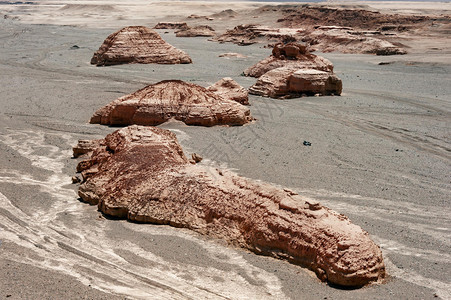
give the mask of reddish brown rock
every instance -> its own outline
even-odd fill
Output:
[[[189,28],[189,26],[184,22],[159,22],[158,24],[154,26],[154,29],[180,29],[180,30]]]
[[[328,52],[357,53],[383,55],[396,55],[407,54],[406,50],[399,47],[388,41],[384,40],[382,35],[376,31],[357,31],[332,27],[324,27],[324,26],[312,31],[304,31],[302,40],[310,44],[310,49],[327,53]]]
[[[77,145],[73,148],[73,157],[76,158],[89,153],[94,150],[92,149],[98,148],[105,145],[101,143],[105,142],[104,141],[103,139],[101,140],[79,140]]]
[[[383,258],[379,248],[361,228],[351,223],[348,218],[329,209],[314,201],[292,192],[241,177],[229,171],[220,171],[210,167],[189,163],[174,134],[167,130],[151,127],[130,126],[105,136],[105,145],[95,149],[83,172],[84,181],[79,188],[79,194],[83,201],[96,205],[104,214],[137,222],[164,224],[191,229],[195,231],[251,250],[257,253],[285,259],[314,270],[320,279],[337,285],[357,287],[383,279],[385,272]]]
[[[99,49],[94,54],[90,63],[99,66],[105,66],[118,64],[137,63],[147,64],[151,63],[166,64],[183,64],[192,62],[190,57],[184,52],[174,47],[162,39],[155,31],[143,26],[128,26],[114,33],[107,37]]]
[[[309,54],[306,46],[301,44],[295,43],[292,42],[287,44],[279,43],[275,45],[272,51],[272,55],[276,58],[284,60],[284,59],[293,60],[300,60],[304,59],[307,54]]]
[[[211,86],[207,88],[210,92],[211,91],[225,99],[233,100],[244,105],[249,105],[248,98],[248,93],[246,89],[240,85],[230,77],[227,77],[220,80]]]
[[[335,75],[330,73],[317,70],[313,69],[303,69],[295,71],[289,78],[288,83],[288,89],[290,93],[301,94],[313,95],[317,94],[322,95],[341,95],[342,89],[342,81]]]
[[[297,33],[298,29],[288,28],[271,28],[269,27],[251,24],[246,25],[242,24],[237,26],[221,35],[211,40],[223,43],[228,42],[234,43],[238,45],[244,46],[249,45],[256,43],[263,42],[276,42],[274,43],[282,42],[286,43],[295,41],[296,39],[292,36]]]
[[[205,16],[198,15],[194,14],[192,14],[186,18],[191,19],[204,19],[209,21],[213,21],[214,19],[213,17]]]
[[[224,99],[220,96],[198,85],[184,82],[179,80],[166,80],[146,87],[131,94],[119,98],[95,112],[89,123],[109,125],[128,125],[132,124],[145,125],[158,125],[171,119],[175,119],[184,122],[188,125],[212,126],[217,125],[242,125],[251,121],[252,119],[248,108],[232,100]]]
[[[393,14],[385,14],[378,12],[360,9],[353,9],[337,8],[313,5],[302,5],[283,12],[285,16],[277,21],[284,25],[292,27],[299,27],[327,25],[333,26],[350,27],[364,29],[374,29],[386,25],[403,25],[420,26],[430,22],[430,17],[424,16],[405,15]]]
[[[196,37],[200,36],[207,37],[215,36],[215,30],[211,27],[207,25],[200,25],[198,26],[185,28],[176,32],[176,37]]]
[[[249,88],[249,93],[274,98],[292,98],[304,95],[340,95],[342,91],[342,82],[336,75],[326,72],[313,69],[298,69],[295,67],[282,67],[270,71],[261,76],[254,85]]]
[[[259,77],[271,70],[282,67],[288,67],[294,69],[315,69],[327,72],[333,72],[333,64],[328,60],[322,57],[312,54],[307,51],[305,46],[294,43],[290,43],[286,44],[276,44],[272,51],[272,55],[245,70],[243,75],[254,77]]]
[[[239,53],[230,52],[228,53],[223,53],[219,55],[219,57],[223,57],[228,59],[231,58],[246,58],[248,57],[244,55]]]

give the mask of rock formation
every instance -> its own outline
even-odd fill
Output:
[[[340,95],[342,91],[342,82],[336,75],[326,72],[313,69],[300,69],[290,66],[292,67],[285,67],[277,68],[266,73],[260,77],[254,85],[249,88],[249,93],[274,98],[292,98],[304,95]]]
[[[188,125],[212,126],[217,125],[242,125],[251,121],[252,119],[248,108],[232,100],[224,99],[220,96],[198,85],[184,82],[179,80],[166,80],[146,87],[131,94],[118,98],[95,112],[89,123],[95,123],[107,125],[128,125],[132,124],[145,125],[158,125],[167,121],[172,118],[184,122]]]
[[[114,33],[107,37],[99,49],[94,54],[90,63],[99,66],[105,66],[118,64],[137,63],[141,63],[146,64],[150,63],[167,64],[192,63],[191,58],[184,52],[174,47],[163,40],[155,31],[143,26],[128,26]]]
[[[103,146],[93,149],[93,153],[81,166],[83,181],[78,190],[82,200],[97,206],[104,214],[137,222],[160,224],[182,227],[249,249],[257,253],[285,259],[314,270],[320,279],[337,285],[358,287],[384,278],[385,270],[381,251],[361,228],[351,223],[348,218],[325,207],[315,201],[303,197],[287,189],[282,189],[241,177],[231,172],[189,163],[174,134],[167,130],[153,127],[130,126],[107,135]]]
[[[103,139],[101,140],[79,140],[77,145],[73,148],[73,154],[74,158],[76,158],[83,155],[88,154],[95,149],[105,145]]]
[[[377,12],[367,10],[336,8],[312,5],[306,5],[295,7],[283,11],[284,17],[277,21],[288,27],[303,27],[323,25],[327,25],[347,27],[370,30],[373,30],[382,26],[391,25],[403,25],[420,26],[426,23],[430,22],[430,18],[426,16],[403,15],[393,14],[384,14]]]
[[[271,70],[282,67],[287,67],[301,69],[315,69],[327,72],[333,72],[333,64],[328,60],[322,57],[309,53],[303,45],[295,43],[290,43],[286,44],[280,43],[274,46],[272,53],[272,55],[245,70],[243,75],[255,77],[259,77]]]
[[[179,29],[181,30],[189,28],[189,26],[184,22],[159,22],[158,24],[154,26],[154,29]]]
[[[281,42],[286,43],[295,41],[295,37],[294,39],[293,36],[299,29],[287,28],[271,28],[269,27],[251,24],[246,25],[242,24],[237,26],[230,30],[228,30],[223,34],[211,40],[223,43],[228,42],[237,44],[243,46],[249,45],[260,42]]]
[[[218,56],[219,57],[223,57],[227,59],[234,58],[246,58],[248,57],[242,54],[233,52],[228,52],[230,53],[223,53]]]
[[[248,93],[246,89],[240,85],[230,77],[227,77],[220,80],[207,88],[209,91],[213,92],[218,95],[225,99],[229,99],[235,101],[244,105],[249,105],[248,98]]]
[[[230,42],[241,45],[247,45],[255,43],[265,43],[269,45],[279,42],[308,42],[317,50],[325,52],[361,53],[383,55],[405,54],[408,47],[402,44],[403,40],[410,39],[409,34],[421,34],[429,35],[437,30],[449,28],[450,18],[445,14],[438,16],[423,16],[392,14],[387,14],[361,9],[334,8],[327,5],[311,4],[303,5],[266,5],[249,12],[249,16],[257,16],[267,24],[274,22],[279,23],[271,27],[255,24],[247,25],[243,24],[228,30],[212,40],[220,42]]]
[[[309,30],[303,31],[302,41],[308,43],[311,50],[315,50],[324,52],[357,53],[383,55],[399,55],[408,53],[405,50],[382,38],[385,38],[380,31],[358,31],[341,28],[334,26],[321,26],[314,30],[308,31]]]
[[[215,30],[211,27],[207,25],[200,25],[198,26],[185,28],[177,31],[176,33],[176,37],[198,37],[196,36],[210,37],[215,35]]]

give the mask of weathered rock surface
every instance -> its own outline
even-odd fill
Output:
[[[255,43],[266,43],[271,45],[275,42],[281,42],[285,43],[299,41],[308,42],[317,50],[325,52],[330,51],[349,53],[360,53],[384,55],[405,54],[408,47],[400,43],[406,38],[409,39],[408,34],[421,32],[428,34],[442,26],[446,27],[449,22],[449,17],[444,14],[440,16],[423,16],[392,14],[387,14],[361,9],[351,9],[332,7],[326,5],[307,4],[303,5],[289,5],[285,6],[269,5],[261,7],[253,11],[250,15],[259,16],[265,19],[265,24],[271,24],[271,27],[254,24],[236,26],[213,40],[221,42],[230,42],[242,45],[247,45]],[[272,25],[269,20],[273,20],[276,16],[278,25]]]
[[[82,166],[83,181],[79,188],[79,194],[82,200],[97,206],[104,214],[137,222],[164,224],[191,229],[195,231],[251,250],[257,253],[286,259],[314,270],[320,279],[337,285],[357,287],[384,278],[385,270],[382,255],[378,246],[373,243],[366,232],[350,222],[348,218],[333,211],[312,200],[303,197],[295,193],[241,177],[231,172],[195,164],[190,164],[174,134],[167,130],[151,127],[129,126],[106,136],[103,146],[93,149],[93,154]]]
[[[388,41],[383,39],[383,35],[377,31],[365,32],[367,31],[358,31],[332,27],[324,27],[324,26],[312,31],[304,31],[302,40],[309,44],[309,49],[325,52],[357,53],[383,55],[396,55],[407,54],[406,50],[399,47]]]
[[[209,91],[213,92],[218,95],[225,99],[229,99],[235,101],[244,105],[249,105],[248,98],[248,93],[246,89],[240,85],[230,77],[227,77],[220,80],[207,88]]]
[[[215,30],[211,27],[207,25],[200,25],[198,26],[185,28],[180,30],[176,32],[176,37],[196,37],[200,36],[207,37],[215,36]]]
[[[223,19],[233,18],[237,16],[238,14],[237,12],[231,9],[227,9],[222,11],[221,12],[212,14],[210,17],[214,18]]]
[[[333,72],[333,64],[328,60],[322,57],[309,53],[303,45],[294,43],[290,43],[286,44],[276,44],[273,49],[272,55],[245,70],[244,76],[259,77],[271,70],[282,67],[288,67],[292,69],[315,69],[327,72]]]
[[[219,57],[223,57],[228,59],[231,58],[246,58],[248,57],[242,54],[233,52],[228,52],[230,53],[223,53],[219,55]]]
[[[179,80],[166,80],[146,87],[131,94],[118,98],[95,112],[89,123],[108,125],[129,125],[133,124],[144,125],[158,125],[172,119],[182,121],[188,125],[212,126],[217,125],[242,125],[251,121],[252,119],[248,108],[232,100],[224,99],[220,96],[198,85],[184,82]]]
[[[76,158],[90,153],[93,149],[98,148],[102,146],[104,146],[104,141],[103,139],[101,140],[79,140],[77,145],[73,148],[73,157]]]
[[[342,91],[342,82],[337,76],[331,73],[312,69],[299,69],[292,66],[273,69],[261,76],[254,85],[249,88],[249,93],[274,98],[292,98],[304,95],[340,95]]]
[[[338,8],[310,5],[302,5],[304,6],[293,7],[284,11],[284,17],[278,20],[282,25],[293,27],[303,27],[310,26],[327,25],[357,28],[364,29],[374,29],[386,25],[405,25],[420,26],[426,23],[430,22],[430,18],[426,16],[403,15],[395,14],[385,14],[378,12],[366,10]]]
[[[94,54],[90,63],[99,66],[105,66],[118,64],[137,63],[147,64],[151,63],[166,64],[183,64],[192,62],[191,58],[183,51],[176,48],[163,40],[155,31],[143,26],[128,26],[114,33],[107,37],[99,49]]]
[[[159,22],[158,24],[154,26],[154,29],[180,29],[180,30],[189,28],[189,26],[184,22]]]
[[[308,26],[304,28],[295,27],[293,28],[272,28],[255,25],[240,25],[220,36],[213,38],[212,41],[225,42],[231,42],[242,46],[249,45],[256,43],[266,43],[269,45],[276,43],[284,43],[300,41],[308,44],[309,49],[325,52],[332,52],[374,54],[387,53],[383,55],[405,54],[406,50],[393,44],[387,39],[395,39],[396,33],[390,33],[385,36],[381,31],[364,31],[354,30],[350,27],[334,26]]]
[[[296,71],[289,77],[288,84],[288,89],[290,93],[312,95],[316,94],[325,95],[341,95],[342,89],[342,82],[336,75],[329,73],[317,70],[311,69],[302,69]]]
[[[288,28],[270,28],[270,27],[251,24],[246,25],[242,24],[237,26],[230,30],[228,30],[223,34],[212,39],[214,41],[222,43],[229,42],[234,43],[238,45],[244,46],[249,45],[260,42],[281,42],[286,43],[295,41],[293,35],[297,33],[298,29]]]

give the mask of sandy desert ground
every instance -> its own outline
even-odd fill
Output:
[[[207,41],[207,38],[177,38],[170,29],[158,31],[166,41],[190,54],[194,63],[189,65],[123,65],[97,68],[88,62],[108,34],[126,25],[154,25],[159,21],[179,21],[191,14],[210,15],[229,8],[246,13],[267,3],[149,2],[135,1],[42,1],[37,4],[0,5],[0,228],[0,297],[11,299],[360,299],[451,299],[451,216],[450,201],[451,55],[449,35],[432,34],[404,41],[412,47],[408,55],[384,57],[360,54],[327,53],[323,55],[332,61],[344,87],[342,97],[315,97],[281,100],[250,96],[251,111],[258,121],[243,127],[191,127],[175,122],[160,126],[173,130],[188,153],[197,152],[205,158],[202,163],[235,170],[241,175],[290,188],[344,214],[368,232],[382,250],[389,275],[385,283],[352,290],[337,289],[321,282],[309,271],[286,262],[256,255],[182,229],[105,219],[95,208],[78,201],[77,186],[71,183],[77,161],[71,158],[71,149],[79,139],[100,138],[116,129],[87,123],[93,112],[113,99],[164,79],[179,79],[207,86],[227,75],[247,88],[256,80],[240,75],[244,69],[269,55],[270,50],[258,44],[244,47]],[[413,14],[450,14],[450,3],[371,3],[353,4]],[[216,19],[211,21],[219,31],[235,26],[237,21]],[[230,52],[242,53],[246,58],[223,58],[218,55]],[[305,139],[311,146],[302,146]]]

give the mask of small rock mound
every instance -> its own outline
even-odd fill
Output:
[[[270,42],[275,43],[282,42],[286,43],[295,41],[296,40],[293,36],[299,31],[297,29],[289,28],[274,28],[252,24],[244,24],[236,26],[232,29],[228,30],[223,34],[212,39],[213,40],[221,43],[230,42],[242,46],[250,45],[255,43],[264,42]]]
[[[270,71],[261,76],[254,85],[249,88],[249,93],[262,96],[274,98],[294,98],[304,95],[308,96],[315,95],[341,95],[342,89],[342,82],[336,75],[326,72],[313,69],[298,69],[295,67],[281,67]]]
[[[322,57],[309,53],[304,45],[293,43],[284,44],[280,43],[275,45],[272,51],[272,55],[245,70],[244,76],[259,77],[271,70],[282,67],[287,67],[301,69],[315,69],[327,72],[333,72],[333,64],[328,60]]]
[[[384,39],[383,35],[379,32],[375,31],[367,32],[336,28],[333,26],[326,27],[322,26],[317,29],[312,31],[304,31],[302,40],[305,42],[310,44],[309,49],[316,50],[323,52],[360,53],[382,55],[398,55],[407,54],[406,50],[396,46],[392,43]]]
[[[147,64],[151,63],[166,64],[183,64],[192,62],[191,58],[183,51],[176,48],[163,40],[155,31],[143,26],[128,26],[114,33],[107,37],[99,49],[94,54],[90,63],[99,66],[104,66],[120,64],[137,63]]]
[[[287,44],[279,43],[274,46],[274,47],[272,51],[272,55],[276,58],[281,59],[296,60],[300,60],[302,59],[308,54],[306,46],[296,43],[289,43]]]
[[[227,59],[232,58],[246,58],[248,57],[244,55],[239,53],[231,52],[227,52],[229,53],[223,53],[218,56],[219,57],[223,57]]]
[[[179,29],[181,30],[189,28],[189,26],[184,22],[159,22],[158,24],[154,26],[154,29]]]
[[[131,94],[119,98],[95,112],[89,123],[108,125],[129,125],[133,124],[144,125],[159,125],[173,118],[177,120],[182,121],[188,125],[212,126],[217,125],[242,125],[251,121],[252,119],[248,108],[232,100],[225,99],[201,86],[177,80],[166,80],[146,87]]]
[[[83,182],[79,188],[79,195],[83,201],[96,205],[106,215],[142,223],[166,224],[176,227],[183,227],[251,250],[257,253],[285,259],[315,271],[320,279],[337,285],[357,287],[382,279],[385,271],[381,250],[360,227],[351,223],[348,218],[333,211],[310,199],[302,197],[294,192],[244,178],[228,171],[219,171],[211,167],[189,163],[173,132],[153,127],[130,126],[109,134],[99,146],[92,151],[92,156],[81,164]]]
[[[200,36],[207,37],[215,36],[215,30],[211,27],[207,25],[201,25],[190,28],[190,27],[180,30],[176,32],[176,37],[196,37]]]
[[[248,93],[246,89],[240,85],[230,77],[227,77],[220,80],[207,88],[210,92],[211,91],[225,99],[229,99],[235,101],[244,105],[249,105],[248,98]]]

